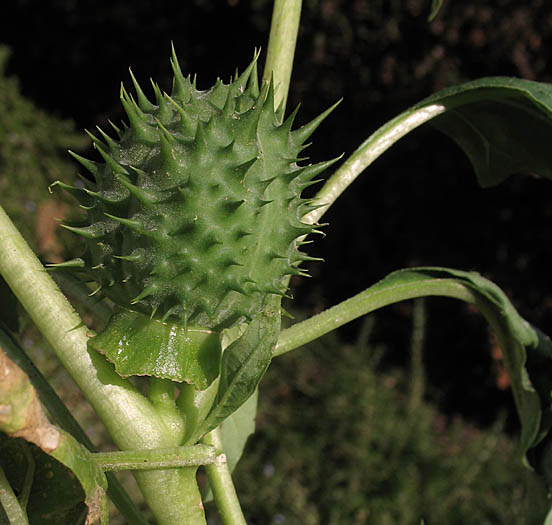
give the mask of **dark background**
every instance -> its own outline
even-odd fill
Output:
[[[467,158],[453,143],[426,125],[380,157],[324,217],[326,237],[318,240],[309,252],[326,260],[309,268],[314,279],[293,282],[296,306],[309,315],[357,293],[395,269],[416,265],[439,265],[479,271],[503,288],[526,318],[546,331],[552,318],[549,269],[551,253],[548,237],[550,187],[547,181],[516,175],[498,188],[479,189]],[[374,130],[401,111],[435,91],[450,85],[487,75],[509,75],[550,82],[552,43],[552,6],[541,0],[446,1],[436,19],[428,24],[429,0],[388,1],[305,0],[288,108],[303,104],[296,123],[303,124],[343,96],[343,103],[316,133],[308,152],[313,162],[352,152]],[[128,66],[145,88],[151,76],[166,90],[170,87],[169,45],[173,41],[184,72],[198,73],[198,88],[208,89],[219,76],[226,80],[250,61],[255,46],[266,49],[272,2],[229,0],[162,1],[12,0],[0,19],[0,42],[9,45],[13,52],[7,73],[19,77],[23,94],[48,111],[76,122],[76,127],[90,129],[122,118],[118,96],[121,79],[129,86]],[[488,330],[480,317],[466,307],[443,299],[429,302],[429,325],[426,355],[431,394],[446,412],[460,412],[484,424],[494,420],[500,407],[510,406],[510,394],[497,388],[496,362],[491,358]],[[374,337],[389,342],[388,365],[405,363],[410,329],[410,304],[394,306],[379,315]],[[341,332],[344,338],[355,338],[358,322]]]

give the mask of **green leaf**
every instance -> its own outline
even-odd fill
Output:
[[[64,524],[71,525],[84,522],[83,516],[86,516],[85,494],[78,480],[73,476],[67,468],[37,447],[30,444],[21,439],[9,438],[5,433],[0,433],[0,465],[3,469],[9,482],[16,494],[20,495],[29,489],[28,500],[26,510],[30,523],[43,525],[52,524]],[[2,512],[0,507],[0,523],[10,523],[1,519]]]
[[[221,437],[225,454],[226,454],[228,467],[232,473],[242,455],[249,436],[255,432],[255,423],[257,410],[258,396],[258,390],[255,390],[254,394],[242,405],[221,423]]]
[[[232,343],[223,353],[220,380],[216,397],[212,407],[206,419],[194,434],[194,438],[198,439],[206,433],[215,428],[240,407],[253,395],[272,358],[272,353],[279,334],[281,317],[280,312],[280,296],[273,295],[264,307],[250,322],[242,336]]]
[[[504,364],[510,378],[512,390],[521,424],[520,449],[524,455],[537,446],[550,429],[550,422],[542,415],[550,410],[552,389],[552,343],[548,337],[521,317],[509,300],[499,287],[477,273],[444,268],[431,267],[403,271],[397,276],[412,279],[453,279],[473,291],[477,296],[477,305],[490,323],[498,338],[503,355]],[[538,465],[534,464],[537,469],[543,471]],[[552,482],[552,477],[547,481]]]
[[[93,523],[100,519],[102,524],[107,523],[108,507],[105,493],[107,482],[103,472],[99,469],[86,449],[67,434],[60,430],[60,440],[56,449],[48,454],[38,447],[27,443],[21,439],[11,438],[0,432],[0,464],[14,489],[21,494],[26,482],[25,478],[30,466],[34,470],[31,482],[27,510],[30,523],[44,525],[83,523],[83,517],[87,518],[86,523]]]
[[[428,16],[428,22],[432,22],[434,20],[442,6],[442,0],[432,0],[431,9],[430,13]]]
[[[94,523],[97,519],[101,520],[102,525],[107,522],[108,510],[107,500],[105,494],[107,487],[107,481],[103,472],[96,464],[88,450],[84,447],[68,434],[60,430],[62,437],[59,445],[51,454],[54,458],[71,470],[81,484],[86,496],[84,500],[88,508],[88,512],[87,523]]]
[[[8,435],[2,434],[0,462],[11,485],[17,486],[20,493],[28,493],[27,509],[31,523],[81,523],[75,518],[83,514],[83,501],[88,508],[87,524],[99,520],[106,524],[108,511],[106,495],[107,481],[103,472],[93,460],[88,450],[70,435],[53,425],[47,420],[35,390],[26,374],[0,350],[0,369],[2,373],[0,384],[0,430]],[[13,447],[19,447],[19,453],[14,452]],[[20,440],[32,443],[32,447]],[[80,486],[78,491],[74,483]]]
[[[37,393],[41,403],[47,410],[52,422],[71,435],[87,448],[91,452],[96,452],[95,448],[85,432],[40,372],[12,337],[0,328],[0,347],[11,361],[12,361],[25,372]],[[135,524],[143,524],[147,523],[118,480],[113,474],[108,472],[105,476],[108,480],[108,495],[128,522]]]
[[[552,343],[548,337],[521,317],[499,287],[476,273],[437,267],[424,267],[397,271],[389,275],[366,290],[318,315],[282,331],[274,355],[280,355],[317,338],[353,320],[385,306],[404,300],[430,296],[444,296],[458,299],[477,305],[496,333],[503,355],[504,363],[510,379],[513,393],[521,423],[520,450],[526,461],[547,479],[548,484],[552,487],[552,436],[550,432],[552,425]]]
[[[117,372],[124,377],[132,375],[144,375],[192,384],[201,390],[206,389],[219,374],[220,358],[220,334],[209,330],[190,327],[184,328],[182,325],[162,322],[132,311],[121,311],[112,317],[106,329],[100,334],[92,338],[89,342],[90,347],[104,354],[115,366]]]
[[[365,140],[325,183],[313,201],[313,206],[321,206],[303,217],[304,221],[312,223],[318,221],[349,185],[376,159],[401,138],[426,122],[430,122],[454,140],[467,154],[473,165],[480,184],[486,187],[500,183],[513,173],[528,172],[552,179],[552,165],[549,145],[552,140],[552,85],[514,78],[500,77],[488,77],[441,90],[405,111],[383,125]]]
[[[447,110],[430,122],[453,139],[465,152],[471,160],[480,184],[485,187],[498,184],[512,174],[520,172],[532,172],[552,180],[552,163],[550,159],[550,144],[552,140],[552,85],[521,79],[502,77],[489,77],[445,89],[431,96],[415,106],[414,111],[435,104],[443,105]]]
[[[74,437],[91,451],[93,451],[94,446],[85,432],[41,373],[34,364],[11,336],[0,328],[0,348],[12,362],[24,371],[35,390],[39,398],[41,403],[47,410],[51,421]]]

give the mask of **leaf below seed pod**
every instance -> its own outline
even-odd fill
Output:
[[[132,375],[145,375],[193,384],[200,390],[206,389],[219,374],[221,350],[220,334],[209,330],[190,327],[185,328],[181,325],[173,323],[165,323],[132,311],[120,311],[112,317],[106,330],[89,341],[89,346],[105,355],[115,366],[117,372],[124,377]]]

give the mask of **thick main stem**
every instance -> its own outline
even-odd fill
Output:
[[[2,208],[0,206],[0,272],[67,370],[73,378],[104,424],[117,446],[122,449],[142,449],[178,446],[181,437],[171,433],[150,402],[146,399],[127,381],[121,378],[102,355],[87,350],[88,331],[77,314],[50,277]],[[160,524],[188,523],[196,525],[204,522],[201,501],[195,480],[195,468],[190,469],[143,472],[135,475],[147,501]]]

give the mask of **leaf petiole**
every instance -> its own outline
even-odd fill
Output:
[[[452,297],[471,303],[476,303],[476,295],[469,289],[455,280],[446,278],[429,281],[398,282],[393,286],[381,285],[388,279],[386,278],[368,289],[308,319],[281,331],[273,356],[279,356],[310,342],[357,318],[383,307],[405,300],[434,295]]]

